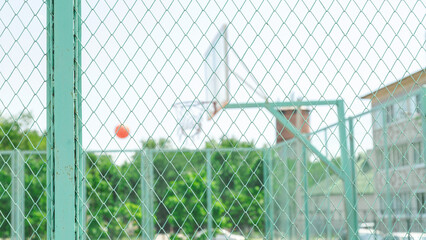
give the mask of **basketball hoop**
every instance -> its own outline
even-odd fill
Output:
[[[182,136],[189,137],[194,137],[198,135],[201,131],[202,126],[203,116],[206,111],[206,105],[210,103],[206,102],[194,101],[185,101],[187,102],[174,103],[173,107],[176,114],[178,123]]]

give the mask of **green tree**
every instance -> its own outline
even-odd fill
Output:
[[[26,154],[20,153],[25,162],[24,178],[25,196],[25,230],[26,236],[30,236],[44,238],[46,231],[46,195],[45,191],[46,187],[46,162],[45,155],[39,152],[46,150],[46,141],[45,134],[33,129],[35,125],[31,114],[23,114],[18,118],[0,118],[0,150],[34,150],[33,154]],[[12,154],[4,152],[0,154],[0,231],[3,237],[10,237],[11,209],[12,183]]]
[[[111,157],[107,155],[102,155],[88,154],[87,158],[88,162],[87,183],[87,203],[89,210],[87,226],[89,237],[95,239],[109,238],[118,239],[123,236],[127,236],[129,231],[136,231],[135,235],[140,232],[140,228],[131,229],[131,226],[140,226],[141,210],[139,204],[138,189],[139,175],[140,167],[136,167],[134,162],[124,164],[120,166],[111,161]]]
[[[223,227],[239,230],[244,229],[250,232],[264,229],[263,212],[264,207],[263,176],[263,169],[264,159],[263,152],[255,150],[255,143],[243,142],[236,139],[231,139],[223,137],[219,143],[211,142],[206,144],[206,148],[216,148],[211,159],[213,172],[215,176],[213,181],[217,184],[213,190],[215,195],[222,200],[221,208],[226,214],[222,223]]]
[[[195,238],[197,232],[207,228],[207,183],[205,171],[199,173],[195,172],[187,172],[181,176],[169,186],[165,203],[169,213],[167,220],[174,229],[182,233],[187,237],[191,239]],[[219,223],[224,222],[222,218],[224,213],[221,202],[217,200],[213,200],[212,213],[215,225]],[[212,187],[214,189],[214,182]]]

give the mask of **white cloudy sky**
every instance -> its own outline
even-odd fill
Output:
[[[424,1],[313,1],[167,1],[103,0],[99,1],[82,1],[82,44],[84,148],[95,150],[140,148],[141,140],[149,138],[169,138],[176,147],[198,148],[204,140],[217,139],[225,134],[246,141],[254,141],[258,146],[274,144],[274,118],[264,110],[224,110],[211,121],[205,121],[202,133],[195,140],[180,138],[172,105],[179,99],[183,101],[205,100],[203,56],[221,27],[228,23],[228,41],[237,54],[230,54],[229,63],[234,72],[244,77],[249,74],[241,64],[245,64],[273,101],[288,101],[291,92],[293,99],[316,100],[344,98],[348,116],[368,110],[368,102],[359,100],[361,96],[416,71],[426,66],[425,39],[426,30],[425,5]],[[35,119],[33,128],[41,131],[45,130],[45,95],[46,57],[45,6],[42,1],[9,1],[0,8],[0,112],[2,116],[17,115],[24,109],[32,112]],[[234,102],[247,102],[264,101],[252,91],[231,77],[231,92]],[[313,113],[311,121],[313,130],[336,122],[335,112],[326,108],[317,108]],[[114,127],[121,122],[131,128],[131,137],[124,140],[114,138]],[[364,124],[370,124],[367,117]]]

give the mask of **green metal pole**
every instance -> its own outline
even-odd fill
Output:
[[[354,129],[353,118],[351,117],[352,118],[348,118],[349,130],[349,150],[351,167],[352,173],[351,173],[354,177],[355,175],[355,160],[356,162],[355,155],[355,144]]]
[[[155,217],[154,210],[154,159],[153,152],[151,151],[148,158],[149,162],[148,168],[149,170],[149,213],[150,211],[149,226],[149,236],[151,240],[155,239],[155,232],[154,221]]]
[[[268,108],[289,107],[293,107],[310,106],[314,105],[319,106],[323,106],[336,105],[339,100],[333,100],[329,101],[325,100],[326,101],[307,101],[287,102],[276,102],[256,103],[241,103],[229,104],[224,108],[236,108],[240,109],[245,108]]]
[[[426,163],[426,87],[422,87],[422,91],[420,92],[421,96],[421,106],[420,106],[422,118],[422,122],[423,140],[423,153],[422,157],[423,159],[423,163]]]
[[[289,178],[289,171],[287,158],[287,154],[288,146],[284,144],[282,154],[282,159],[284,166],[284,190],[286,193],[286,200],[284,208],[286,222],[285,220],[285,223],[286,228],[285,235],[288,239],[289,238],[291,231],[292,224],[291,221],[291,210],[290,205],[291,201],[289,185],[288,186]]]
[[[272,176],[270,172],[271,166],[271,156],[270,149],[265,149],[264,152],[263,176],[264,188],[265,188],[264,192],[264,196],[265,200],[264,199],[265,207],[264,205],[265,211],[265,239],[269,240],[273,239],[273,222],[272,224],[273,215],[271,212],[272,208],[271,207],[272,200],[271,197],[271,178]]]
[[[74,32],[75,30],[74,39],[75,49],[74,54],[75,64],[74,62],[75,93],[75,106],[76,110],[75,117],[75,126],[76,136],[75,145],[77,161],[77,181],[78,193],[76,197],[78,215],[77,222],[78,239],[83,240],[86,238],[85,230],[86,212],[86,207],[85,202],[86,198],[85,194],[86,190],[85,173],[86,165],[85,158],[82,146],[82,98],[81,61],[81,0],[74,0]]]
[[[148,177],[147,171],[148,165],[148,153],[149,149],[147,151],[141,154],[141,174],[142,172],[141,181],[142,207],[142,239],[145,240],[151,239],[149,237],[149,220],[150,216],[149,207],[149,203],[148,190],[149,192]]]
[[[344,173],[343,175],[345,203],[346,218],[348,237],[349,240],[353,240],[358,239],[358,221],[357,217],[356,194],[356,190],[355,183],[356,183],[354,171],[354,163],[349,157],[349,152],[348,150],[347,139],[345,121],[344,103],[342,99],[337,102],[338,121],[339,127],[340,153],[341,151],[342,168]]]
[[[148,238],[148,231],[147,233],[148,226],[148,222],[147,217],[149,214],[147,203],[147,192],[148,186],[146,177],[147,177],[146,171],[147,163],[146,165],[147,157],[148,153],[147,152],[148,150],[141,152],[141,177],[140,175],[141,181],[141,195],[142,203],[141,201],[142,217],[142,222],[141,226],[142,236],[142,240],[147,240]]]
[[[391,215],[392,217],[391,203],[390,186],[389,165],[389,151],[388,147],[387,118],[387,114],[385,106],[382,111],[383,111],[383,127],[382,131],[383,135],[383,149],[384,153],[385,171],[385,201],[386,207],[385,211],[386,221],[386,225],[387,235],[391,236],[392,230],[392,222]]]
[[[149,216],[148,199],[147,194],[148,190],[147,175],[147,160],[148,150],[147,150],[141,153],[141,197],[142,201],[141,205],[142,213],[142,222],[141,226],[142,236],[142,240],[148,240],[149,238],[148,230],[149,220]]]
[[[211,158],[212,154],[210,150],[207,150],[206,155],[207,164],[206,168],[207,174],[207,207],[208,215],[207,224],[208,238],[209,240],[213,239],[213,224],[212,199],[212,177],[211,166],[212,168],[211,162]]]
[[[269,199],[269,203],[268,214],[270,217],[270,222],[271,220],[269,227],[269,239],[273,240],[274,236],[274,224],[276,221],[276,219],[274,215],[274,210],[273,206],[274,202],[273,195],[273,177],[274,175],[272,171],[274,168],[273,164],[274,164],[272,157],[272,153],[271,148],[268,148],[268,159],[267,157],[269,168],[268,174],[269,172],[268,182],[268,186],[267,184],[269,195],[268,193]]]
[[[358,236],[358,221],[357,217],[358,213],[357,208],[358,204],[357,199],[356,180],[355,165],[356,160],[355,157],[355,143],[354,128],[353,119],[351,116],[348,120],[349,128],[349,161],[351,173],[351,180],[350,178],[353,187],[352,189],[354,197],[353,200],[353,205],[355,210],[356,218],[355,220],[357,225],[356,226],[356,236]]]
[[[78,185],[78,196],[77,200],[78,208],[78,220],[77,218],[78,224],[78,239],[86,239],[86,234],[85,230],[86,224],[86,183],[85,177],[86,169],[86,157],[84,153],[82,153],[80,158],[79,159],[78,170],[77,175],[78,173],[77,187]]]
[[[19,150],[14,150],[12,154],[12,202],[11,206],[12,216],[12,224],[11,234],[12,240],[25,239],[25,186],[24,169],[25,171],[24,163],[24,159]]]
[[[153,211],[153,197],[152,192],[153,188],[152,183],[152,174],[153,168],[152,163],[153,154],[151,150],[147,150],[141,155],[142,159],[141,163],[142,181],[141,187],[142,201],[142,239],[147,240],[147,239],[151,240],[154,239],[154,235],[153,226],[154,228],[153,220],[154,216]],[[142,155],[145,154],[145,157]]]
[[[54,19],[53,30],[53,83],[51,87],[53,87],[52,97],[53,103],[53,144],[54,154],[53,158],[54,164],[53,172],[54,188],[54,239],[76,239],[76,228],[75,193],[76,189],[75,178],[75,173],[76,157],[75,148],[74,99],[75,95],[74,82],[74,8],[73,1],[57,1],[53,0],[53,15]]]
[[[309,205],[308,200],[309,202],[308,187],[308,176],[307,158],[306,147],[304,146],[303,145],[302,150],[303,166],[304,170],[303,179],[304,202],[304,207],[305,223],[304,234],[306,239],[309,240],[310,238],[310,231],[309,212]]]
[[[327,194],[327,204],[326,215],[327,219],[326,224],[326,235],[327,235],[326,239],[331,239],[331,232],[332,234],[331,227],[331,217],[330,200],[330,191],[328,191]],[[327,131],[325,128],[325,147],[326,151],[325,155],[327,159],[328,157],[328,138]],[[326,176],[328,176],[327,174]]]
[[[350,158],[353,165],[355,162],[355,156],[354,133],[354,128],[353,119],[351,116],[349,119],[348,117],[349,131],[349,148]],[[354,164],[352,170],[355,170],[355,166]],[[351,173],[354,174],[355,174],[355,172]]]
[[[53,239],[53,203],[54,199],[53,190],[53,166],[54,168],[53,159],[53,100],[53,83],[52,85],[53,77],[53,10],[53,5],[52,0],[46,0],[46,14],[47,48],[46,54],[47,56],[47,67],[46,90],[47,94],[46,99],[46,103],[47,121],[46,126],[47,130],[46,145],[46,159],[47,163],[46,178],[46,198],[47,202],[46,211],[47,233],[47,240]]]

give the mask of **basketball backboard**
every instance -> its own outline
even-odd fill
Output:
[[[205,82],[204,82],[206,90],[206,101],[210,103],[207,108],[208,114],[208,119],[210,119],[228,104],[230,99],[229,88],[229,76],[230,74],[228,61],[229,49],[229,45],[227,39],[227,27],[225,24],[217,34],[214,39],[210,42],[210,46],[204,55],[205,63]]]
[[[268,95],[262,86],[253,74],[251,69],[246,64],[243,60],[233,48],[229,41],[227,30],[228,30],[228,25],[224,25],[219,31],[210,43],[210,45],[204,56],[205,74],[204,82],[206,90],[206,97],[205,102],[209,103],[207,108],[209,120],[213,118],[219,111],[226,107],[231,100],[231,86],[230,82],[233,81],[233,87],[237,86],[241,87],[242,86],[244,90],[248,90],[250,95],[258,95],[266,102]],[[231,57],[234,59],[233,64],[229,62]],[[233,97],[237,89],[233,89]]]

